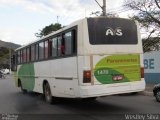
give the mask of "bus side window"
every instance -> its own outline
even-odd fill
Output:
[[[51,46],[52,50],[51,52],[53,57],[57,57],[57,49],[58,51],[57,45],[58,47],[57,42],[57,37],[56,37],[51,40],[52,42],[52,48]]]
[[[22,50],[20,50],[20,63],[22,63],[23,57]]]
[[[60,49],[61,51],[61,56],[64,56],[66,54],[65,51],[66,53],[65,48],[65,38],[64,33],[62,36]]]
[[[64,37],[65,43],[64,41],[65,51],[65,55],[72,55],[73,51],[73,47],[72,43],[73,45],[72,36],[72,32],[67,32],[69,33],[65,33]]]
[[[76,30],[74,28],[72,31],[72,42],[73,48],[72,51],[73,49],[73,54],[77,54],[77,37]]]
[[[24,63],[24,59],[23,48],[21,51],[21,63]]]
[[[39,60],[45,59],[44,58],[44,42],[40,42],[39,45]]]
[[[17,57],[18,57],[17,61],[18,59],[17,63],[20,64],[21,63],[20,59],[21,61],[21,51],[18,51]]]
[[[35,60],[37,61],[39,57],[39,47],[37,43],[35,46]]]
[[[52,39],[49,39],[48,44],[48,56],[49,58],[52,57]]]
[[[35,59],[35,45],[32,45],[31,48],[31,61],[34,61]]]
[[[65,51],[64,40],[63,38],[62,40],[62,36],[58,36],[58,56],[63,56],[65,53],[64,49]]]
[[[43,43],[45,43],[45,46],[44,51],[45,49],[44,55],[45,59],[48,59],[49,55],[49,46],[48,42],[49,44],[49,40],[47,40]]]
[[[23,51],[23,56],[22,54],[23,58],[22,56],[23,60],[22,60],[24,64],[25,62],[26,64],[26,48],[24,48]]]
[[[26,55],[26,62],[30,62],[30,58],[31,52],[30,53],[30,48],[29,46],[26,50],[27,54]]]

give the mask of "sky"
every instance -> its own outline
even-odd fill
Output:
[[[94,0],[0,0],[0,40],[2,40],[8,42],[12,42],[17,44],[24,45],[39,39],[34,35],[46,26],[52,24],[56,23],[58,21],[62,26],[67,25],[79,19],[86,17],[91,17],[94,15],[91,15],[92,12],[101,11],[101,9]],[[123,0],[106,0],[106,6],[107,10],[108,10],[120,7],[123,3]],[[122,13],[121,12],[120,17],[126,17],[127,15],[126,13]],[[96,0],[102,5],[103,0]],[[58,20],[57,18],[58,15]]]

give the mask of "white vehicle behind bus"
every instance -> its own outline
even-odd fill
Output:
[[[142,43],[139,30],[138,23],[134,21],[127,19],[117,18],[97,17],[95,18],[85,18],[81,20],[75,22],[66,27],[48,35],[43,38],[39,40],[17,49],[16,52],[17,64],[16,81],[16,85],[22,89],[22,91],[32,91],[44,94],[47,102],[51,103],[54,97],[79,98],[95,98],[99,96],[105,96],[109,95],[127,93],[138,92],[143,91],[145,87],[143,63],[143,56]]]
[[[4,75],[5,73],[5,75],[10,73],[10,70],[6,68],[7,69],[2,69],[0,70]]]

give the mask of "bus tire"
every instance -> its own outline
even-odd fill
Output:
[[[22,83],[20,79],[19,81],[19,87],[21,88],[21,92],[24,94],[27,93],[27,90],[24,89]]]
[[[160,102],[160,89],[156,91],[155,95],[157,102]]]
[[[139,92],[132,92],[131,95],[138,95]]]
[[[45,101],[50,104],[54,103],[53,102],[53,99],[50,87],[48,82],[47,81],[44,85],[44,93]]]

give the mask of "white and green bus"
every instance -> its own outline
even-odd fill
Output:
[[[137,22],[128,19],[118,18],[96,17],[94,18],[85,18],[77,21],[64,28],[61,29],[44,37],[39,40],[22,47],[18,48],[16,51],[16,67],[17,70],[16,75],[16,85],[22,89],[22,91],[31,91],[40,93],[44,94],[47,102],[51,103],[56,97],[75,98],[86,98],[95,99],[96,97],[117,94],[137,92],[145,90],[145,85],[143,69],[143,58],[142,41],[141,41],[139,28]]]

